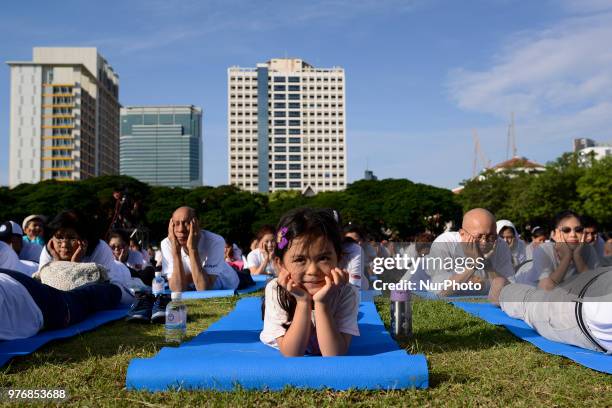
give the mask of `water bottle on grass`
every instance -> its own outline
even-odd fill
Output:
[[[165,322],[166,336],[166,341],[168,342],[181,343],[186,334],[187,310],[186,306],[182,300],[182,292],[171,292],[171,301],[166,308],[166,318]]]
[[[412,336],[412,320],[411,295],[409,291],[405,290],[392,290],[390,296],[390,309],[391,329],[391,333],[394,338]]]
[[[155,272],[155,278],[153,279],[152,286],[152,293],[155,297],[162,294],[164,290],[164,286],[165,282],[160,271],[156,271],[158,272]]]

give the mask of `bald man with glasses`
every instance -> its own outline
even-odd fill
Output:
[[[481,288],[473,290],[457,292],[451,289],[434,291],[442,296],[487,294],[490,287],[488,278],[495,274],[509,278],[514,275],[511,252],[506,242],[497,235],[495,215],[483,208],[476,208],[464,213],[461,229],[457,232],[446,232],[437,237],[433,243],[426,264],[426,271],[430,278],[431,282],[438,284],[453,281],[458,284],[471,283]]]

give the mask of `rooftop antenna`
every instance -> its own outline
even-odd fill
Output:
[[[508,127],[507,142],[506,155],[506,159],[510,159],[509,154],[510,156],[510,150],[512,150],[512,157],[516,157],[517,155],[516,141],[515,130],[514,115],[514,111],[511,114],[511,121]]]

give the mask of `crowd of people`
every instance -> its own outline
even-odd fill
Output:
[[[266,275],[271,278],[265,289],[261,341],[289,357],[307,354],[340,355],[347,352],[352,336],[359,335],[357,316],[360,290],[367,290],[374,281],[381,278],[372,268],[375,259],[407,255],[408,259],[482,259],[480,266],[467,267],[465,262],[418,262],[401,278],[413,282],[446,282],[478,284],[477,288],[462,295],[486,294],[508,314],[524,320],[547,338],[609,353],[612,348],[612,237],[599,231],[595,220],[569,211],[560,212],[549,227],[533,227],[528,232],[531,242],[527,242],[510,220],[498,220],[486,209],[476,208],[465,213],[459,231],[447,231],[437,236],[428,231],[417,235],[409,242],[375,239],[356,225],[345,225],[335,210],[302,208],[291,210],[282,217],[277,226],[265,225],[258,230],[246,255],[237,244],[201,227],[201,221],[193,208],[179,207],[169,216],[167,234],[158,247],[148,246],[146,250],[123,228],[110,229],[102,239],[89,225],[85,216],[74,210],[67,210],[50,219],[42,215],[27,216],[20,225],[12,220],[0,225],[0,312],[0,340],[29,337],[41,330],[64,327],[84,319],[91,313],[123,304],[132,305],[127,320],[138,322],[163,322],[170,292],[198,291],[243,288],[252,284],[252,275]],[[150,290],[157,271],[167,284],[167,291],[155,294]],[[454,287],[439,286],[438,294],[444,296],[458,294]]]

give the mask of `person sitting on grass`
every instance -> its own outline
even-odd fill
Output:
[[[513,267],[516,269],[527,260],[526,253],[526,246],[524,241],[520,237],[513,223],[508,220],[500,220],[496,223],[498,235],[506,242],[510,249]]]
[[[555,218],[554,223],[553,242],[546,242],[540,245],[534,252],[533,266],[529,272],[517,282],[539,287],[546,290],[551,290],[564,281],[575,275],[599,266],[599,260],[594,247],[585,243],[584,229],[579,216],[575,212],[567,210],[559,213]]]
[[[510,282],[503,277],[495,277],[492,282],[489,298],[492,303],[499,306],[510,317],[522,320],[544,337],[550,340],[606,353],[612,355],[612,267],[592,269],[579,274],[551,289],[538,288],[528,285]]]
[[[122,230],[115,230],[110,233],[108,243],[113,253],[116,262],[122,264],[129,270],[130,274],[133,278],[139,278],[145,285],[150,286],[154,277],[155,272],[154,268],[144,261],[141,254],[129,248],[128,243],[129,242],[127,233]]]
[[[22,223],[22,227],[24,232],[23,239],[25,242],[34,243],[43,246],[45,245],[44,234],[44,224],[46,221],[46,216],[33,214],[25,218]]]
[[[454,295],[456,291],[449,289],[441,289],[443,284],[454,282],[452,288],[457,284],[472,284],[473,290],[461,291],[461,295],[473,295],[486,294],[489,290],[488,276],[493,272],[508,278],[514,274],[510,249],[504,240],[497,235],[495,215],[483,208],[475,208],[465,213],[462,222],[462,226],[459,232],[446,232],[437,237],[432,244],[427,260],[426,272],[433,283],[438,285],[434,291],[442,296]]]
[[[582,226],[584,227],[584,240],[586,244],[593,246],[598,257],[601,263],[605,257],[605,242],[599,233],[599,226],[597,222],[592,217],[588,216],[582,216],[581,219]]]
[[[275,247],[275,230],[273,226],[265,225],[257,232],[256,238],[258,242],[258,248],[250,252],[247,257],[247,262],[245,266],[249,270],[252,275],[274,275],[275,273],[273,263],[273,259]]]
[[[0,249],[0,267],[18,271],[31,277],[38,269],[38,257],[42,248],[37,244],[22,241],[22,231],[18,224],[12,221],[8,221],[0,225],[0,241],[3,245]]]
[[[545,242],[548,238],[549,234],[547,230],[539,226],[535,226],[531,231],[531,242],[527,245],[526,250],[526,260],[533,260],[533,253],[538,246]]]
[[[132,282],[129,271],[124,267],[115,263],[112,251],[106,242],[99,238],[96,228],[87,223],[84,215],[76,210],[68,210],[60,213],[49,223],[46,229],[48,236],[46,240],[47,244],[40,253],[39,272],[48,264],[55,261],[65,261],[77,263],[94,263],[103,267],[107,270],[110,281],[121,285],[127,289]],[[131,302],[131,299],[124,297],[121,302]]]
[[[168,225],[168,236],[161,242],[162,260],[162,271],[167,277],[171,291],[181,292],[192,289],[200,291],[218,289],[236,289],[239,284],[239,278],[235,270],[224,261],[224,253],[225,241],[223,237],[208,231],[200,229],[199,222],[196,216],[195,210],[189,207],[179,207],[173,214]]]
[[[329,356],[335,356],[347,354],[352,336],[359,336],[359,329],[357,324],[358,304],[358,289],[348,283],[348,273],[338,268],[342,251],[342,236],[340,228],[329,210],[301,208],[286,213],[279,222],[277,230],[275,257],[275,267],[278,272],[278,277],[269,282],[265,290],[263,318],[264,326],[259,339],[265,344],[279,349],[283,356],[302,356],[306,354]]]
[[[49,330],[62,329],[86,319],[88,315],[99,311],[116,308],[121,300],[123,291],[119,286],[111,283],[92,283],[67,291],[62,291],[41,283],[19,272],[0,268],[0,335],[0,340],[10,340],[28,338],[43,330]]]

